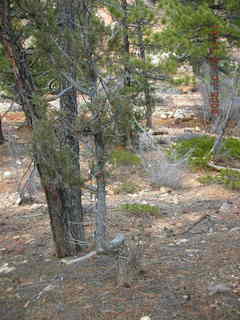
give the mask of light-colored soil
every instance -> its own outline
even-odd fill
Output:
[[[108,189],[108,227],[110,236],[114,237],[118,232],[122,232],[129,238],[143,231],[144,251],[144,271],[136,277],[131,285],[120,287],[116,285],[116,264],[113,257],[103,256],[91,258],[79,264],[65,265],[54,256],[54,252],[45,201],[39,189],[36,197],[38,201],[20,206],[16,205],[19,177],[27,166],[26,153],[28,149],[29,132],[13,129],[19,147],[17,154],[13,154],[7,145],[0,146],[0,277],[0,320],[7,320],[77,320],[81,319],[88,320],[102,319],[131,320],[140,319],[144,316],[149,316],[151,320],[240,320],[240,201],[237,193],[216,185],[204,186],[197,181],[202,172],[188,172],[185,178],[184,187],[179,190],[152,187],[141,169],[122,168],[119,173],[122,182],[131,180],[137,184],[140,190],[133,194],[115,194],[114,189],[118,179],[110,177]],[[133,215],[120,209],[120,205],[126,203],[145,203],[160,206],[160,216],[140,215]],[[88,215],[90,226],[94,219],[91,209],[91,200],[87,192],[84,196],[84,205],[90,208]],[[16,119],[13,115],[4,125],[15,124]],[[180,123],[178,128],[184,128],[184,124]],[[155,125],[161,120],[155,119]],[[24,119],[20,117],[19,123]],[[20,164],[15,164],[18,159]]]

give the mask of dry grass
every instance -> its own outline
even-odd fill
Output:
[[[140,146],[139,150],[143,165],[144,168],[151,182],[155,186],[162,186],[169,187],[173,189],[180,189],[183,185],[183,179],[186,173],[185,171],[186,159],[174,160],[169,159],[164,151],[156,144],[152,135],[147,132],[143,132],[140,137]]]

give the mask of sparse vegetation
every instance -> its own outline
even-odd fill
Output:
[[[2,0],[0,4],[0,90],[4,95],[0,110],[5,139],[0,156],[0,260],[0,319],[10,320],[19,319],[78,319],[82,313],[85,320],[101,319],[136,320],[173,319],[189,320],[210,319],[240,320],[239,240],[240,140],[226,137],[228,133],[235,136],[239,134],[240,58],[239,25],[240,1],[180,1],[174,0],[150,1],[138,0],[82,1],[72,0],[66,1]],[[188,161],[192,168],[205,168],[194,173],[185,170]],[[202,131],[203,124],[206,129],[219,135],[216,139]],[[200,182],[216,184],[199,186],[197,178],[207,173]],[[10,101],[17,101],[19,114]],[[172,141],[178,142],[168,153]],[[4,115],[7,105],[12,112]],[[9,98],[5,106],[6,93]]]
[[[221,150],[221,152],[224,156],[233,158],[237,159],[240,159],[240,140],[235,138],[229,137],[224,140],[223,146]]]
[[[208,167],[208,163],[211,157],[211,150],[215,141],[215,137],[204,135],[205,136],[197,137],[177,142],[173,147],[170,152],[170,154],[174,152],[177,154],[177,159],[182,157],[186,154],[190,152],[189,163],[192,168],[202,168],[206,169]],[[223,144],[217,157],[221,156],[224,159],[240,159],[240,140],[235,138],[224,138]]]
[[[121,148],[121,149],[114,149],[110,155],[110,161],[115,167],[124,166],[137,166],[141,164],[141,160],[140,160],[139,156],[132,152],[126,149]]]
[[[127,204],[122,204],[120,208],[132,214],[136,215],[149,214],[155,216],[160,216],[160,210],[158,206],[151,205],[147,204],[137,203],[125,203]]]
[[[150,133],[144,132],[140,137],[140,153],[143,165],[144,168],[152,184],[153,185],[159,187],[163,186],[168,187],[175,189],[181,188],[183,183],[183,178],[185,174],[185,166],[186,160],[183,156],[181,159],[170,159],[166,153],[155,143],[153,138]]]
[[[171,79],[170,82],[172,85],[179,86],[184,86],[193,85],[193,87],[196,83],[196,78],[193,76],[191,76],[187,74],[177,77]]]
[[[240,190],[240,172],[236,171],[237,170],[226,169],[222,169],[219,174],[215,175],[206,175],[199,178],[199,181],[204,184],[219,184],[223,185],[228,188],[232,190]]]
[[[184,156],[189,153],[190,153],[188,164],[193,168],[206,168],[209,160],[209,155],[212,147],[214,143],[215,138],[210,136],[205,135],[205,136],[198,137],[194,137],[186,140],[180,141],[175,144],[170,152],[171,156],[175,151],[175,153],[178,159]]]
[[[128,182],[122,183],[114,189],[114,193],[117,194],[131,194],[135,193],[139,191],[139,186],[129,181]]]

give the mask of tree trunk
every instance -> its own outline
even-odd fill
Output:
[[[5,139],[4,138],[2,126],[2,118],[0,115],[0,145],[4,144]]]
[[[145,99],[146,111],[145,115],[146,119],[146,125],[148,128],[152,128],[152,122],[153,104],[153,100],[151,96],[149,85],[146,75],[146,74],[143,70],[144,86],[144,91]],[[144,22],[141,19],[138,23],[137,29],[139,46],[139,55],[143,62],[145,62],[146,58],[145,53],[145,48],[144,41],[143,37],[142,26]]]
[[[81,11],[83,16],[81,17],[84,41],[84,57],[88,62],[86,67],[85,76],[91,90],[92,94],[90,98],[92,106],[91,110],[96,123],[94,130],[95,157],[96,167],[94,168],[97,187],[96,200],[96,215],[95,219],[96,225],[96,246],[98,252],[105,250],[106,240],[106,215],[107,211],[106,206],[106,198],[105,175],[105,155],[104,126],[102,119],[102,114],[101,105],[97,105],[98,92],[97,83],[98,76],[96,70],[96,49],[91,40],[92,25],[92,7],[87,5],[88,1],[81,1]]]
[[[124,86],[126,87],[130,87],[131,85],[131,81],[129,65],[130,47],[129,37],[128,22],[127,23],[128,14],[127,9],[128,11],[128,4],[126,0],[121,0],[121,5],[124,12],[124,16],[122,20],[123,34],[123,49],[125,57],[126,62],[124,67],[125,71],[124,78]]]
[[[96,242],[98,251],[103,248],[106,241],[106,198],[105,175],[105,146],[103,134],[100,130],[94,135],[95,140],[95,144],[96,166],[96,174],[95,174],[97,186],[97,204],[96,225]]]
[[[220,102],[219,103],[220,94],[219,90],[220,90],[219,69],[219,58],[217,54],[217,52],[219,44],[219,38],[218,40],[219,34],[219,29],[218,31],[219,26],[212,26],[210,33],[210,43],[211,47],[209,49],[209,56],[208,61],[209,59],[210,73],[210,79],[211,83],[210,90],[209,103],[211,110],[211,112],[213,119],[217,117],[218,116],[220,112],[219,108]]]
[[[61,258],[63,257],[76,255],[81,249],[84,244],[83,240],[84,231],[81,218],[82,218],[81,212],[82,214],[81,202],[79,202],[79,186],[72,187],[65,187],[65,184],[59,181],[58,183],[43,183],[43,186],[46,196],[52,231],[56,252],[57,257]],[[41,169],[41,164],[38,168],[40,175],[42,181],[45,181],[45,175]]]

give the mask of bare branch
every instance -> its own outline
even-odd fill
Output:
[[[103,246],[106,247],[99,251],[92,251],[86,255],[85,256],[73,259],[65,258],[61,259],[61,263],[62,262],[68,265],[71,264],[84,261],[98,254],[107,254],[116,252],[118,248],[122,245],[125,240],[125,236],[122,234],[120,233],[116,235],[116,237],[109,243],[107,243]]]
[[[62,261],[63,263],[68,265],[71,264],[78,262],[81,262],[90,258],[96,255],[97,253],[96,251],[92,251],[86,255],[85,256],[73,259],[65,258],[61,259],[61,263]]]
[[[64,77],[66,79],[71,83],[73,87],[74,87],[79,91],[80,91],[81,94],[84,94],[89,96],[93,96],[92,92],[89,90],[80,86],[79,82],[76,81],[70,76],[66,73],[64,72],[62,72],[62,74]]]
[[[47,102],[54,101],[58,99],[69,91],[73,88],[73,86],[69,86],[71,87],[66,88],[59,93],[59,94],[51,96],[52,97],[47,96],[46,99]]]

